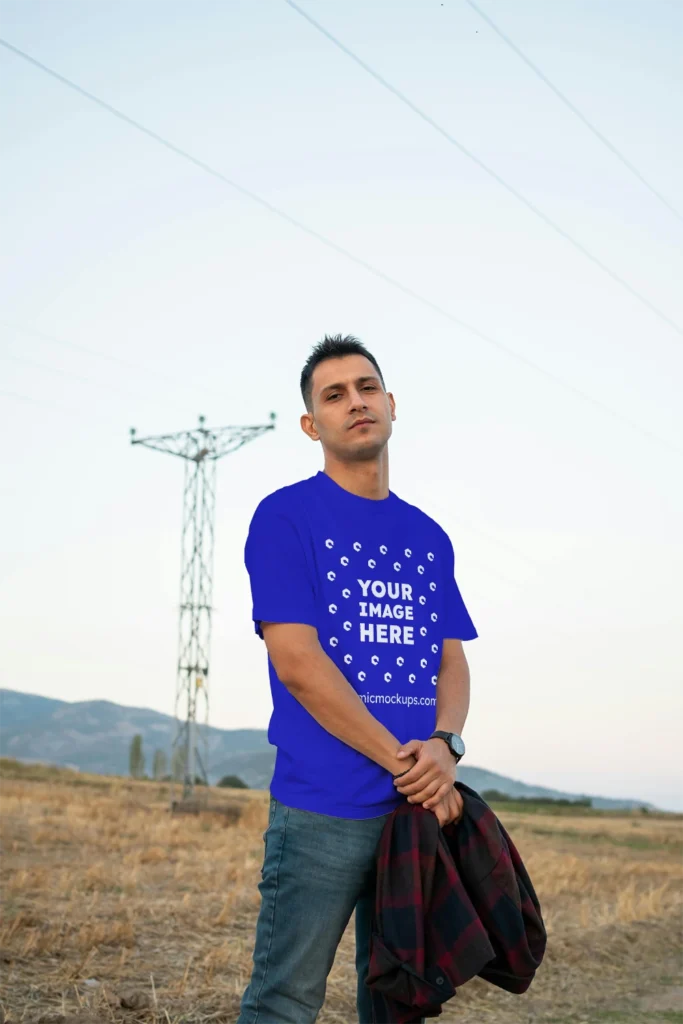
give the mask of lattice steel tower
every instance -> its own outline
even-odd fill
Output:
[[[131,443],[140,445],[180,457],[185,461],[182,532],[178,661],[175,701],[175,733],[172,751],[171,777],[175,780],[178,757],[182,758],[183,800],[193,797],[198,766],[203,780],[208,783],[208,753],[209,671],[212,605],[216,464],[220,458],[233,452],[265,432],[274,429],[276,414],[270,413],[270,424],[255,426],[229,426],[216,429],[206,428],[204,416],[199,416],[199,428],[172,434],[137,439],[135,429],[131,428]]]

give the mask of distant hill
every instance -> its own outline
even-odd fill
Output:
[[[18,760],[66,766],[97,774],[127,775],[129,768],[129,749],[132,736],[142,734],[147,767],[149,772],[154,751],[159,748],[169,753],[174,731],[173,717],[149,709],[128,707],[107,701],[68,702],[0,688],[0,755]],[[265,730],[247,729],[230,731],[211,727],[208,731],[209,753],[209,781],[214,783],[227,774],[237,774],[252,788],[268,789],[274,766],[275,750],[268,742]],[[513,797],[528,796],[577,799],[579,795],[524,783],[505,776],[462,763],[457,778],[479,792],[494,789]],[[592,796],[593,806],[608,809],[654,806],[638,800],[623,800]]]
[[[138,733],[142,735],[148,770],[155,750],[160,748],[169,754],[174,734],[174,721],[172,717],[146,708],[125,707],[109,701],[66,702],[0,688],[0,750],[6,757],[73,767],[92,773],[126,775],[129,770],[129,751],[131,738]],[[214,780],[228,773],[221,768],[223,760],[237,753],[246,754],[261,752],[272,759],[272,750],[264,730],[225,730],[210,728],[208,732],[210,776]]]

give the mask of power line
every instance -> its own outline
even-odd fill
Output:
[[[292,0],[283,1],[300,15],[379,83],[434,129],[451,144],[518,200],[556,233],[563,238],[643,305],[679,334],[683,335],[683,329],[666,314],[558,224],[494,170],[480,159],[413,102],[408,97],[379,74]]]
[[[106,387],[111,392],[109,385],[102,385],[88,378],[57,367],[53,367],[22,357],[1,353],[0,359],[5,359],[70,378],[90,386]],[[448,512],[450,517],[481,536],[499,545],[516,554],[529,564],[538,567],[538,563],[531,559],[525,552],[470,524]],[[56,408],[64,412],[73,412],[53,403],[41,401],[20,394],[8,392],[0,392],[0,397],[8,397],[38,405]],[[517,582],[502,576],[499,571],[484,565],[485,569],[503,581],[512,585],[519,586]],[[64,343],[78,350],[91,351],[80,346]],[[108,358],[104,353],[89,353],[103,356]],[[122,362],[115,357],[111,357],[114,362]],[[436,506],[441,512],[445,511],[442,506]],[[40,332],[32,332],[44,337]],[[5,322],[0,321],[0,327]]]
[[[494,569],[485,562],[481,562],[477,560],[473,560],[467,555],[466,557],[468,565],[480,569],[496,578],[500,581],[508,585],[523,590],[524,584],[518,580],[511,579],[501,573],[498,569]]]
[[[90,387],[94,386],[107,391],[109,393],[117,393],[138,401],[146,401],[146,396],[134,393],[114,385],[102,383],[65,369],[44,364],[27,358],[6,353],[1,353],[0,358],[6,360],[71,379]]]
[[[5,398],[48,408],[52,410],[57,410],[68,415],[77,415],[77,412],[57,404],[49,401],[39,400],[29,396],[14,392],[6,391],[0,391],[0,398]]]
[[[519,548],[509,543],[502,540],[494,534],[483,530],[464,520],[460,516],[456,516],[450,511],[441,509],[447,513],[449,518],[472,532],[477,533],[485,539],[510,552],[514,553],[529,565],[535,568],[539,568],[541,564]]]
[[[479,527],[464,519],[459,515],[455,515],[452,511],[437,503],[430,497],[427,502],[428,506],[433,508],[449,520],[453,521],[468,530],[478,534],[486,540],[518,556],[531,567],[536,569],[545,567],[545,563],[541,563],[516,546],[502,540],[494,534]]]
[[[683,221],[683,215],[665,198],[617,148],[612,142],[591,123],[588,119],[530,59],[498,26],[473,0],[464,1],[486,22],[505,44],[509,46],[534,73],[587,128],[664,206],[680,220]]]
[[[639,433],[674,451],[677,455],[683,455],[683,449],[671,441],[657,435],[629,419],[533,361],[486,334],[419,293],[344,248],[272,204],[260,196],[241,185],[96,96],[1,38],[0,44],[108,112],[195,166],[234,189],[257,204],[367,271],[394,288],[409,296],[454,324],[527,366]]]
[[[90,386],[94,383],[91,379],[56,367],[52,367],[32,360],[3,353],[0,357],[20,364],[26,365],[73,379]],[[46,402],[13,392],[0,391],[0,397],[5,397],[45,407],[57,409],[71,415],[75,415],[75,410],[71,410],[51,402]],[[456,521],[459,521],[468,528],[477,532],[486,539],[489,539],[515,553],[532,565],[538,565],[523,552],[489,534],[466,523],[456,517]],[[497,569],[493,569],[482,563],[484,569],[510,585],[519,586],[517,582],[501,575]],[[111,390],[109,385],[96,385]],[[440,505],[440,511],[445,511]],[[454,518],[451,512],[449,517]]]
[[[484,530],[463,519],[459,514],[455,515],[451,508],[447,508],[430,497],[426,503],[426,508],[439,514],[439,520],[440,525],[453,522],[477,534],[490,544],[495,544],[507,551],[516,555],[531,567],[536,570],[547,568],[547,563],[538,561],[520,548],[503,540],[491,532]],[[478,565],[499,578],[504,582],[517,587],[523,587],[524,583],[502,575],[498,569],[493,569],[485,563],[473,562],[467,557],[468,565]]]
[[[0,319],[0,327],[35,337],[41,340],[117,364],[127,369],[158,377],[186,391],[187,387],[186,383],[162,371],[144,366],[112,354],[94,350],[80,344],[51,335],[36,329],[19,325]],[[202,390],[215,397],[225,399],[229,396],[224,393],[198,386]]]
[[[19,393],[4,391],[0,391],[0,398],[6,398],[58,411],[69,416],[79,415],[76,410],[70,409],[49,401],[39,400]],[[531,560],[525,552],[501,541],[493,535],[477,530],[485,538],[507,548],[511,552],[515,553],[532,565],[538,564]],[[504,582],[517,587],[523,586],[518,582],[502,576],[498,570],[494,570],[484,563],[474,562],[469,564],[479,565],[486,571],[496,576]],[[483,602],[488,603],[491,599],[491,595],[483,596],[468,586],[468,595],[475,596]],[[462,523],[467,527],[474,529],[471,525]],[[464,522],[456,517],[456,521]],[[448,513],[452,519],[452,513]]]
[[[64,368],[50,366],[27,358],[6,353],[0,355],[1,359],[28,366],[42,371],[49,372],[89,385],[93,382],[86,377],[63,369]]]

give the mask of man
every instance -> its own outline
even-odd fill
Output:
[[[251,584],[255,630],[266,643],[274,708],[268,739],[277,749],[260,889],[262,901],[256,932],[253,973],[243,998],[238,1024],[305,1024],[315,1021],[325,997],[326,981],[340,940],[355,908],[356,928],[357,1007],[360,1024],[371,1024],[372,1014],[367,978],[377,847],[386,819],[405,798],[432,810],[442,826],[459,819],[463,801],[454,786],[457,760],[465,750],[460,736],[469,708],[469,672],[461,641],[478,636],[454,580],[454,552],[447,534],[428,516],[389,490],[388,444],[397,407],[375,359],[356,338],[337,336],[320,341],[305,364],[300,383],[306,410],[300,421],[305,434],[323,447],[324,471],[274,492],[261,501],[252,519],[244,553]]]

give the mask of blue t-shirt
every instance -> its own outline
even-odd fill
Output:
[[[245,548],[245,563],[250,577],[255,631],[262,639],[261,622],[303,623],[315,627],[322,647],[374,715],[401,742],[428,738],[435,728],[437,680],[444,638],[473,639],[478,635],[462,599],[454,575],[454,551],[448,535],[434,520],[390,491],[388,498],[376,500],[352,494],[320,470],[316,475],[281,488],[262,499],[253,515]],[[268,736],[277,751],[271,794],[282,803],[296,808],[349,819],[371,818],[390,812],[404,799],[395,789],[390,772],[326,731],[284,686],[268,658],[273,707]]]

